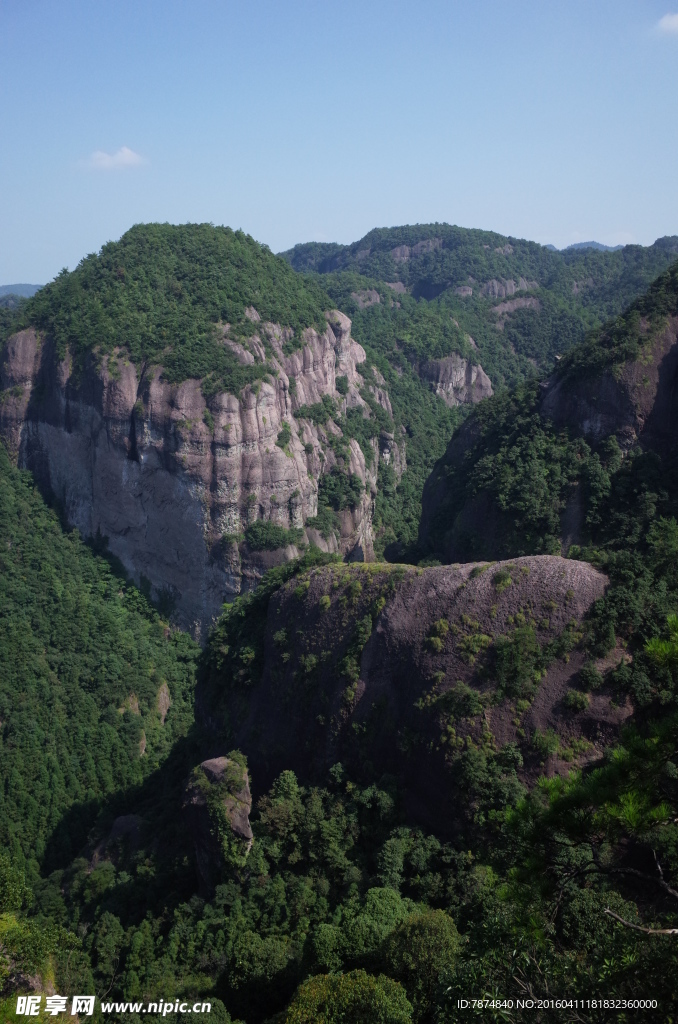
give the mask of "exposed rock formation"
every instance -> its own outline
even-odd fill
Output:
[[[207,402],[196,378],[174,385],[163,380],[161,367],[135,366],[119,351],[91,359],[75,373],[71,358],[60,359],[51,341],[28,329],[11,338],[0,356],[0,430],[21,466],[32,469],[42,489],[54,493],[70,523],[85,536],[102,535],[136,581],[146,577],[156,595],[163,593],[174,602],[176,621],[203,636],[224,602],[255,582],[269,565],[299,553],[294,544],[277,552],[251,552],[242,541],[243,530],[258,519],[269,520],[285,528],[302,528],[317,512],[319,478],[338,463],[328,437],[341,431],[330,421],[324,428],[293,416],[295,410],[331,396],[339,409],[358,406],[370,413],[358,390],[363,382],[358,370],[366,354],[350,337],[350,319],[335,311],[324,334],[306,330],[303,347],[287,355],[290,331],[260,321],[254,308],[247,313],[259,332],[246,346],[230,339],[225,327],[222,339],[243,364],[267,361],[277,374],[244,389],[239,396],[220,392]],[[350,441],[347,470],[358,475],[366,488],[358,508],[341,512],[341,534],[326,541],[315,531],[307,530],[306,538],[353,558],[373,558],[371,518],[379,452],[369,467],[357,442]],[[334,386],[338,375],[348,378],[348,394],[341,396]],[[284,423],[290,438],[282,447],[276,443]],[[380,388],[379,402],[388,409],[388,394]]]
[[[520,277],[517,283],[512,279],[492,279],[481,286],[481,293],[490,298],[494,298],[510,296],[519,291],[537,290],[539,286],[537,281],[529,281],[522,277]]]
[[[435,391],[450,407],[468,403],[476,403],[493,394],[492,385],[490,379],[479,364],[472,363],[455,353],[445,358],[427,361],[419,369],[421,377],[431,383]]]
[[[610,707],[607,697],[575,717],[561,702],[584,660],[575,648],[567,660],[553,659],[538,683],[528,661],[523,677],[502,682],[497,644],[521,643],[524,634],[540,647],[569,630],[576,648],[576,624],[603,593],[608,580],[589,564],[554,556],[534,556],[507,562],[418,569],[395,566],[334,566],[311,571],[305,584],[295,579],[273,596],[269,605],[262,673],[244,706],[236,691],[214,682],[214,700],[220,703],[228,739],[245,752],[260,785],[266,786],[283,768],[292,768],[305,778],[323,779],[330,766],[339,761],[355,773],[368,761],[370,777],[386,772],[397,775],[416,818],[448,832],[453,826],[454,756],[458,750],[493,738],[498,748],[511,741],[523,752],[525,774],[541,771],[531,741],[535,728],[556,730],[565,749],[581,735],[611,737],[630,710]],[[603,746],[594,741],[580,744],[580,761],[599,756]],[[209,690],[200,695],[199,706],[214,728]],[[568,772],[573,763],[554,755],[547,770]],[[305,630],[296,629],[301,616]]]
[[[503,331],[506,319],[509,315],[519,309],[530,309],[539,310],[541,307],[539,300],[534,297],[521,297],[503,302],[492,308],[492,313],[497,316],[496,328]]]
[[[646,447],[662,448],[675,439],[678,422],[678,315],[666,317],[664,328],[650,335],[650,324],[641,317],[638,328],[641,335],[649,338],[640,357],[615,368],[574,380],[567,374],[556,374],[544,383],[540,413],[559,426],[567,426],[582,434],[594,443],[611,434],[615,434],[622,450],[627,450],[640,439]]]
[[[381,457],[387,466],[392,466],[396,479],[399,482],[407,466],[404,441],[398,444],[393,433],[381,431],[379,441],[379,448]]]
[[[352,292],[351,294],[360,309],[364,309],[376,304],[380,304],[380,294],[374,289],[365,289],[358,292]]]
[[[442,249],[443,245],[443,238],[436,237],[422,240],[413,246],[401,245],[396,247],[391,250],[391,255],[396,262],[405,262],[409,260],[411,256],[417,256],[437,250]]]
[[[198,874],[204,890],[210,892],[218,882],[225,868],[242,866],[253,843],[253,836],[249,821],[252,804],[248,772],[243,760],[221,756],[204,761],[192,773],[186,785],[183,809],[193,841]]]
[[[676,310],[676,287],[666,275],[656,286],[657,298],[652,290],[618,322],[577,350],[546,380],[542,381],[531,400],[531,413],[572,437],[583,437],[594,449],[606,439],[614,437],[623,455],[636,448],[653,450],[662,457],[673,448],[678,428],[678,314]],[[454,434],[442,459],[436,464],[423,489],[419,540],[423,550],[434,550],[447,561],[476,557],[503,557],[510,549],[529,550],[535,539],[518,538],[515,512],[505,512],[489,485],[465,491],[470,449],[474,449],[473,461],[483,458],[482,427],[477,417],[471,415]],[[559,537],[563,550],[584,541],[586,487],[572,481],[562,497]]]

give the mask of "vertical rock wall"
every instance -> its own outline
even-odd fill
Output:
[[[224,602],[257,581],[266,567],[299,554],[295,545],[276,551],[251,552],[241,540],[246,526],[260,519],[304,529],[307,520],[318,513],[318,480],[337,463],[326,433],[340,430],[330,421],[324,428],[294,417],[294,411],[331,395],[339,408],[366,406],[359,393],[363,382],[358,370],[366,354],[350,337],[350,320],[336,311],[323,335],[307,329],[303,347],[285,356],[284,347],[292,333],[274,324],[258,324],[258,335],[245,346],[223,338],[243,363],[267,360],[277,373],[235,395],[222,392],[206,402],[197,379],[174,385],[163,380],[161,367],[134,366],[120,350],[91,360],[76,373],[69,357],[60,360],[53,344],[32,330],[21,331],[5,345],[0,366],[0,432],[20,465],[32,469],[42,489],[56,497],[69,523],[87,537],[101,534],[137,583],[146,577],[155,596],[163,594],[173,603],[175,620],[202,638]],[[371,521],[379,451],[369,467],[358,443],[350,440],[347,470],[357,475],[366,487],[357,508],[340,513],[340,532],[326,540],[315,530],[305,530],[307,539],[352,558],[373,558]],[[291,437],[284,449],[275,443],[285,422]],[[340,396],[335,385],[337,376],[348,377],[348,394]]]

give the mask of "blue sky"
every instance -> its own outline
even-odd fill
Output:
[[[440,220],[563,245],[592,238],[611,244],[650,241],[678,231],[678,0],[447,0],[328,2],[172,0],[0,0],[0,95],[3,101],[0,162],[0,282],[43,282],[139,221],[210,221],[242,228],[277,251],[303,240],[352,242],[373,227]]]

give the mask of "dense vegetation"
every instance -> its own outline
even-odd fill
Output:
[[[568,501],[576,495],[581,519],[582,540],[589,544],[617,547],[640,541],[656,515],[673,515],[676,510],[672,491],[675,469],[673,456],[663,456],[635,445],[623,460],[614,432],[595,445],[574,428],[557,428],[539,411],[545,393],[536,381],[527,382],[478,406],[437,467],[428,487],[441,487],[443,495],[425,529],[423,541],[430,551],[440,551],[452,544],[458,556],[466,559],[560,551],[562,523]],[[678,264],[657,279],[647,294],[632,304],[627,313],[600,331],[595,331],[563,360],[549,387],[573,387],[606,371],[617,372],[624,363],[641,357],[654,335],[678,309]],[[484,509],[483,515],[467,514],[470,508]]]
[[[356,783],[338,763],[322,785],[305,783],[287,770],[257,802],[252,818],[255,842],[245,870],[227,871],[211,897],[198,896],[189,835],[181,822],[182,788],[203,742],[194,726],[174,747],[160,770],[124,781],[103,806],[90,842],[75,859],[61,846],[39,873],[19,850],[0,866],[0,896],[8,925],[2,936],[5,952],[29,969],[52,962],[59,991],[94,991],[114,998],[209,997],[222,1022],[230,1015],[254,1024],[280,1012],[280,1021],[444,1021],[453,1018],[457,999],[469,995],[581,998],[582,992],[626,998],[656,996],[668,1021],[675,999],[675,937],[633,929],[673,927],[678,793],[675,753],[678,740],[676,628],[666,619],[678,596],[678,523],[657,516],[640,553],[624,545],[597,551],[614,583],[596,610],[585,641],[593,657],[621,637],[635,656],[631,666],[617,668],[614,682],[621,700],[630,693],[641,715],[603,764],[590,773],[541,783],[529,795],[519,780],[520,754],[514,747],[471,746],[458,754],[454,778],[465,812],[454,844],[412,828],[392,778]],[[260,673],[269,598],[285,580],[329,558],[311,551],[302,562],[273,570],[261,587],[230,605],[211,640],[203,668],[217,689],[202,692],[217,713],[220,687],[235,688],[246,702],[249,685]],[[113,815],[137,814],[141,835],[133,842],[107,840],[108,856],[93,857],[94,845],[108,834]],[[575,1016],[565,1009],[534,1019],[602,1021],[608,1014],[590,1009]],[[656,1020],[656,1011],[616,1014],[616,1020]],[[496,1019],[520,1021],[521,1013],[504,1009]],[[600,685],[592,669],[581,686]],[[87,560],[109,569],[79,545]],[[26,476],[13,474],[26,489]]]
[[[190,725],[196,648],[186,634],[170,631],[140,593],[103,558],[84,545],[76,532],[65,534],[55,513],[46,507],[28,474],[12,468],[4,449],[0,447],[0,714],[3,729],[0,750],[0,847],[30,864],[30,872],[37,872],[40,865],[67,860],[81,847],[96,816],[113,794],[141,783],[161,763]]]
[[[300,560],[271,571],[256,591],[244,594],[225,610],[204,653],[169,627],[110,559],[65,530],[29,480],[0,455],[0,992],[25,988],[37,970],[61,992],[93,992],[111,999],[209,998],[217,1022],[437,1024],[455,1019],[457,998],[657,998],[658,1011],[560,1007],[531,1013],[533,1021],[675,1020],[678,864],[678,471],[675,453],[634,448],[623,457],[613,436],[594,445],[572,431],[557,430],[539,414],[539,387],[528,379],[475,410],[466,424],[469,458],[440,465],[450,476],[450,497],[427,537],[434,557],[463,506],[482,496],[494,533],[478,521],[465,538],[469,557],[561,550],[563,513],[575,488],[582,497],[582,536],[569,553],[604,568],[611,584],[578,638],[587,659],[570,702],[574,714],[604,685],[595,660],[615,648],[624,652],[603,682],[616,705],[629,701],[635,717],[601,763],[565,779],[539,780],[528,793],[515,745],[462,744],[454,756],[454,782],[462,810],[453,842],[415,828],[395,781],[374,765],[372,779],[354,778],[339,763],[320,781],[284,771],[264,793],[252,779],[254,844],[245,866],[227,868],[213,892],[200,889],[182,808],[187,778],[220,739],[215,729],[226,694],[237,694],[244,709],[261,668],[269,602],[279,585],[332,558],[312,549]],[[423,477],[459,419],[429,392],[413,367],[421,340],[414,315],[407,350],[389,325],[412,298],[392,308],[384,301],[356,313],[369,360],[387,379],[393,419],[369,397],[373,420],[338,417],[345,436],[355,438],[368,458],[382,429],[407,438],[408,472],[397,489],[390,469],[381,469],[376,517],[383,543],[414,543]],[[641,320],[657,327],[677,307],[678,271],[671,272],[609,329],[594,333],[561,362],[560,379],[571,382],[639,355]],[[525,630],[496,648],[493,670],[500,685],[535,688],[538,658]],[[362,499],[361,482],[343,472],[323,476],[318,525],[322,529]],[[292,540],[294,531],[257,523],[245,533],[250,547],[263,549]],[[472,713],[473,691],[458,687],[452,712],[461,718]],[[505,1005],[483,1011],[482,1018],[520,1022],[522,1013]],[[320,403],[303,411],[322,426],[337,410]],[[192,719],[195,675],[201,680],[202,726]],[[557,736],[534,736],[547,755]],[[441,329],[435,344],[456,344],[457,337]],[[336,277],[330,286],[355,289],[351,279]],[[0,1009],[15,1018],[9,999]]]
[[[324,275],[320,278],[336,303],[353,318],[356,339],[378,335],[391,350],[400,349],[409,359],[434,358],[454,352],[468,353],[467,336],[472,336],[478,348],[478,358],[496,388],[514,383],[538,369],[550,369],[555,358],[583,339],[589,329],[620,313],[677,257],[678,238],[669,236],[648,247],[628,246],[612,253],[589,249],[558,252],[528,241],[442,224],[376,229],[349,247],[308,242],[282,254],[299,271]],[[518,298],[537,297],[534,308],[516,308],[502,315],[501,304],[514,295]],[[361,310],[360,294],[373,289],[382,300]],[[514,281],[515,294],[491,290],[492,281],[501,286],[505,281]],[[387,287],[400,281],[400,291]],[[472,292],[461,296],[459,288]]]
[[[439,224],[377,229],[349,247],[308,243],[277,257],[244,233],[205,225],[136,225],[120,239],[83,260],[73,273],[65,272],[16,309],[0,308],[0,338],[29,323],[52,334],[61,348],[69,346],[78,363],[94,350],[109,354],[109,370],[116,372],[115,352],[140,364],[161,364],[168,381],[201,376],[205,396],[224,389],[233,393],[273,372],[267,361],[242,366],[233,351],[221,341],[217,325],[229,324],[231,338],[248,338],[256,329],[246,313],[252,306],[263,319],[291,327],[295,333],[287,348],[300,346],[305,326],[324,327],[326,312],[332,305],[352,316],[354,336],[384,377],[394,411],[393,424],[376,421],[377,428],[393,431],[406,448],[407,472],[398,484],[389,468],[380,465],[375,525],[377,552],[391,559],[417,559],[416,538],[423,484],[464,412],[447,408],[421,373],[427,361],[455,353],[481,363],[497,391],[544,370],[602,320],[621,311],[676,256],[676,238],[661,239],[651,247],[629,246],[617,252],[578,250],[559,253],[527,241]],[[536,300],[539,308],[518,308],[501,314],[502,298],[487,286],[512,280],[519,299]],[[366,444],[366,428],[355,420],[344,433]],[[331,528],[329,513],[321,513],[324,532]]]
[[[317,276],[336,306],[352,318],[352,332],[385,379],[393,410],[396,433],[404,429],[408,470],[399,485],[388,468],[381,467],[375,521],[378,552],[393,560],[415,560],[422,556],[416,545],[423,484],[466,410],[448,408],[432,392],[423,372],[426,362],[456,353],[483,366],[496,390],[534,378],[537,371],[551,370],[556,360],[585,338],[588,331],[620,312],[677,256],[678,238],[660,239],[651,247],[629,246],[613,253],[588,250],[553,251],[532,242],[440,224],[374,230],[351,246],[319,243],[302,244],[283,255],[296,270]],[[512,298],[537,300],[536,308],[517,308],[501,315],[501,304]],[[510,279],[518,291],[505,297],[487,287],[493,282],[500,286]]]
[[[356,784],[337,763],[322,786],[305,785],[287,770],[259,800],[251,819],[256,839],[245,870],[228,871],[210,898],[199,897],[190,866],[190,838],[180,820],[182,786],[197,748],[175,750],[159,775],[117,799],[117,806],[142,817],[145,843],[117,850],[97,864],[82,856],[35,883],[32,897],[23,890],[20,873],[5,868],[5,893],[31,910],[25,922],[51,938],[58,985],[146,1000],[158,994],[209,997],[219,1013],[258,1023],[280,1011],[282,1021],[444,1021],[453,1018],[456,1000],[471,993],[491,997],[581,998],[582,991],[621,998],[656,997],[667,1021],[675,1000],[675,938],[632,929],[674,925],[671,888],[677,872],[675,815],[678,810],[675,757],[678,726],[675,706],[678,678],[671,639],[643,650],[640,637],[633,648],[651,686],[642,702],[651,723],[653,708],[662,707],[662,723],[629,730],[604,764],[586,775],[540,783],[530,796],[517,778],[521,757],[515,748],[470,747],[459,753],[455,777],[466,810],[456,842],[447,844],[410,826],[392,779]],[[261,668],[261,651],[269,598],[282,581],[327,558],[311,553],[301,565],[275,569],[260,590],[234,602],[213,637],[206,663],[243,696]],[[663,590],[667,607],[677,594],[678,525],[660,524],[646,557],[646,586]],[[569,1014],[567,1008],[534,1019],[602,1021],[609,1016],[597,1010]],[[616,1020],[653,1020],[657,1011],[616,1014]],[[522,1013],[505,1009],[495,1019],[520,1021]],[[605,643],[594,623],[587,644]],[[330,1016],[344,1005],[346,1016]]]
[[[276,550],[286,546],[300,543],[304,535],[302,530],[294,528],[287,529],[271,521],[259,520],[245,528],[245,538],[250,549],[254,551],[265,550]]]
[[[61,350],[68,346],[77,362],[94,349],[103,354],[119,348],[136,363],[162,364],[166,379],[177,382],[189,377],[207,378],[206,389],[238,392],[244,385],[269,371],[265,364],[242,368],[231,351],[218,341],[216,324],[229,324],[232,337],[250,337],[255,331],[245,312],[252,306],[264,321],[271,321],[293,328],[297,337],[310,325],[324,328],[328,297],[318,285],[293,273],[285,262],[242,232],[209,225],[136,225],[117,242],[107,243],[98,254],[87,256],[72,273],[64,271],[25,304],[15,324],[31,324],[52,334]]]

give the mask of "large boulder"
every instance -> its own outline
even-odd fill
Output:
[[[585,655],[579,648],[583,617],[605,591],[608,579],[590,564],[556,556],[533,556],[504,562],[423,568],[379,565],[334,565],[316,569],[278,589],[269,600],[265,623],[230,624],[227,615],[213,637],[210,666],[197,694],[197,714],[216,742],[232,744],[245,751],[261,785],[266,788],[281,771],[292,768],[303,780],[324,784],[330,768],[340,762],[354,778],[396,777],[413,818],[428,827],[451,832],[458,805],[459,756],[462,751],[510,748],[520,752],[521,776],[526,782],[541,771],[562,772],[602,755],[605,742],[615,735],[630,709],[611,705],[606,690],[583,710],[572,712],[565,698],[577,686]],[[548,763],[533,741],[536,732],[560,737]]]

